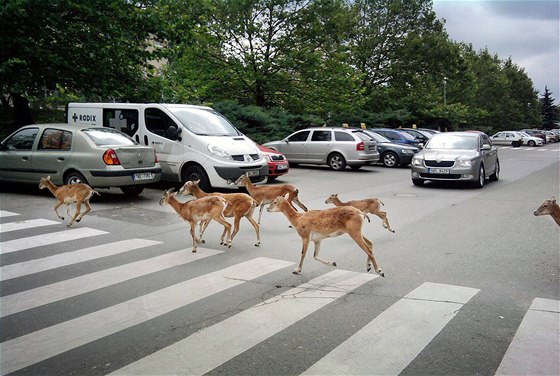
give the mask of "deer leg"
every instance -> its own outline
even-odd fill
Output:
[[[76,222],[80,222],[86,214],[90,212],[91,211],[91,207],[89,203],[89,200],[85,200],[87,201],[84,201],[85,207],[86,205],[86,209],[76,220]]]
[[[192,244],[193,244],[192,248],[192,252],[195,253],[197,252],[197,247],[199,242],[199,238],[197,238],[196,233],[196,225],[197,223],[193,221],[190,222],[190,231],[192,239]]]
[[[227,245],[229,249],[230,248],[231,248],[232,241],[231,230],[231,224],[225,220],[226,219],[222,216],[213,219],[220,223],[224,226],[224,231],[222,234],[221,241],[221,245]],[[228,242],[224,241],[224,236],[227,232],[227,241]]]
[[[199,227],[200,229],[200,236],[199,243],[203,244],[206,242],[204,241],[206,240],[202,239],[203,235],[207,228],[211,220],[202,220],[200,223]]]
[[[234,216],[234,227],[233,231],[231,235],[231,240],[233,241],[234,238],[237,233],[238,233],[240,224],[241,217],[237,216]]]
[[[293,200],[303,211],[307,212],[308,210],[308,208],[302,203],[301,202],[297,196],[296,195],[293,199]]]
[[[263,201],[260,206],[258,221],[259,227],[261,223],[261,218],[265,203]]]
[[[326,265],[331,265],[336,267],[337,266],[336,262],[332,261],[327,261],[320,258],[318,256],[321,243],[320,239],[319,241],[314,241],[314,246],[315,244],[314,251],[314,259]]]
[[[300,274],[306,253],[308,248],[309,243],[309,239],[307,236],[306,238],[302,237],[302,246],[301,257],[300,262],[298,266],[293,272],[293,274]]]
[[[71,226],[76,219],[80,214],[81,208],[81,203],[82,202],[78,201],[76,203],[76,211],[73,217],[67,225],[68,227]]]
[[[58,201],[54,208],[56,214],[59,219],[64,220],[64,217],[59,215],[58,210],[58,208],[64,203],[60,201]]]
[[[381,219],[382,219],[383,223],[383,227],[390,231],[394,233],[395,231],[390,227],[386,214],[386,212],[380,211],[373,213]]]
[[[371,263],[378,274],[384,277],[384,273],[377,263],[377,262],[373,253],[373,245],[370,247],[368,247],[368,244],[373,244],[368,239],[366,243],[366,241],[362,234],[358,232],[359,233],[348,233],[352,238],[364,251],[368,256],[368,264],[367,271],[371,270]]]
[[[253,219],[251,215],[250,214],[245,216],[252,225],[254,227],[257,238],[257,243],[254,245],[256,246],[260,246],[260,227],[257,222]]]

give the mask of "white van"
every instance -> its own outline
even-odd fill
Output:
[[[162,180],[183,182],[201,179],[200,186],[207,191],[212,187],[221,188],[236,188],[230,183],[246,172],[256,184],[267,179],[268,168],[266,160],[258,149],[255,143],[236,129],[227,119],[210,107],[176,104],[95,103],[69,103],[66,112],[67,122],[71,124],[104,126],[114,128],[127,134],[142,145],[151,146],[156,150],[162,169]]]

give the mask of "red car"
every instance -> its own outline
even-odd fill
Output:
[[[275,150],[266,147],[261,145],[257,146],[267,159],[268,163],[268,183],[273,181],[280,176],[286,174],[289,170],[289,165],[288,161],[285,156],[281,153]]]

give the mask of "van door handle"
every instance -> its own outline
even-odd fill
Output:
[[[59,157],[56,159],[60,162],[62,162],[66,159],[63,157]]]
[[[30,159],[26,156],[22,156],[22,160],[24,161],[28,161]]]
[[[148,139],[147,135],[144,135],[144,140],[145,146],[146,146],[150,145],[148,143]]]

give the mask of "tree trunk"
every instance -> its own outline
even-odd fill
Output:
[[[29,104],[29,100],[18,93],[14,93],[12,94],[14,109],[14,114],[15,126],[18,127],[34,123],[30,109]]]

